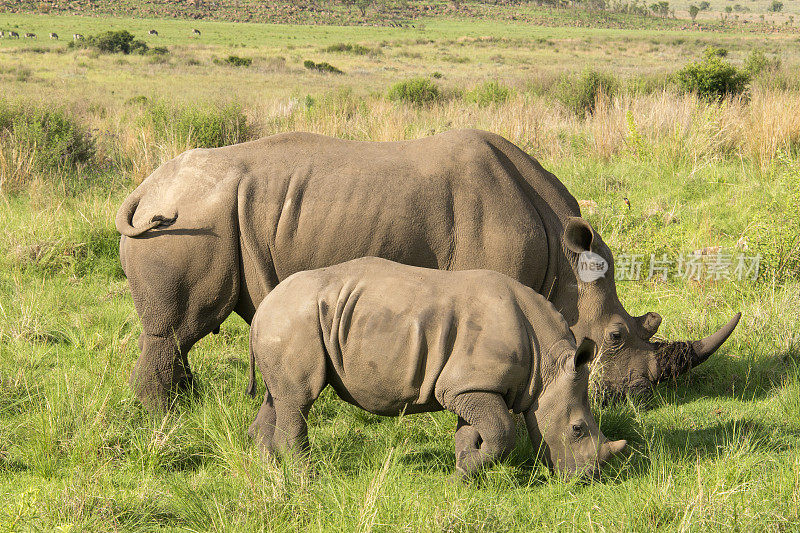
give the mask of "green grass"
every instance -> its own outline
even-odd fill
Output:
[[[445,530],[630,529],[695,527],[723,531],[736,522],[744,530],[783,529],[797,521],[800,471],[800,383],[797,323],[799,285],[686,284],[620,283],[621,297],[632,314],[655,308],[665,316],[664,335],[679,337],[702,335],[737,309],[744,311],[743,324],[721,353],[676,384],[662,385],[650,405],[622,404],[596,410],[606,435],[631,441],[633,452],[628,460],[607,470],[604,481],[589,485],[563,483],[526,459],[531,451],[520,426],[520,444],[511,459],[467,485],[452,480],[454,417],[448,413],[389,418],[370,415],[338,400],[327,390],[310,415],[312,458],[310,471],[262,461],[245,433],[260,403],[245,396],[247,327],[239,318],[228,319],[217,336],[207,337],[194,348],[191,359],[200,386],[197,397],[166,418],[148,416],[132,397],[126,381],[137,354],[136,340],[140,328],[125,282],[115,262],[116,237],[110,220],[124,193],[92,188],[76,198],[37,189],[10,200],[0,215],[4,256],[0,278],[0,437],[0,523],[15,529],[148,530],[161,527],[194,530]],[[647,222],[634,218],[627,231],[614,232],[617,217],[625,216],[614,194],[601,192],[600,179],[575,162],[575,166],[552,167],[577,194],[594,198],[609,210],[593,220],[618,254]],[[646,186],[630,198],[635,207],[646,199],[690,195],[677,232],[695,233],[704,211],[718,214],[730,188],[705,180],[703,188],[690,192],[676,181]],[[650,172],[649,165],[597,165],[598,174]],[[713,234],[724,235],[744,221],[712,216]],[[739,196],[739,208],[754,209],[770,192]],[[30,250],[49,245],[53,252],[35,260]],[[669,240],[672,228],[655,234],[654,241]],[[92,250],[91,259],[72,250]]]
[[[494,21],[429,20],[423,29],[272,25],[18,15],[0,14],[0,29],[17,26],[40,34],[40,43],[0,41],[0,90],[8,99],[61,112],[91,133],[96,152],[86,168],[38,168],[15,194],[0,193],[0,530],[123,531],[179,530],[184,531],[611,531],[696,530],[787,531],[800,524],[800,272],[796,239],[800,231],[800,137],[790,135],[761,162],[747,145],[747,120],[737,118],[759,102],[692,103],[670,92],[630,98],[624,91],[630,77],[666,75],[711,44],[729,47],[731,60],[740,65],[753,43],[781,53],[783,75],[791,79],[800,61],[800,44],[792,36],[539,27]],[[468,484],[453,481],[453,415],[445,413],[386,418],[368,414],[325,392],[310,414],[311,466],[262,460],[246,433],[260,403],[245,396],[248,326],[238,317],[227,319],[219,334],[202,339],[189,355],[199,389],[168,417],[151,416],[136,402],[128,386],[141,327],[118,262],[114,213],[135,182],[173,152],[301,127],[352,138],[409,138],[467,125],[492,129],[513,139],[559,177],[576,198],[597,204],[586,216],[616,254],[687,253],[718,244],[732,248],[744,237],[752,254],[763,253],[766,273],[759,281],[619,281],[619,295],[631,315],[654,310],[665,316],[661,334],[668,338],[702,337],[741,309],[743,322],[719,354],[675,383],[662,384],[652,402],[593,406],[607,437],[629,439],[632,455],[610,466],[599,483],[563,482],[532,461],[523,425],[514,455]],[[578,77],[590,64],[621,78],[622,113],[582,118],[564,108],[548,87],[563,74]],[[150,57],[99,54],[41,40],[46,32],[94,34],[124,28],[153,45],[171,49],[161,63]],[[448,100],[421,107],[387,101],[386,91],[394,82],[436,73]],[[301,67],[305,58],[334,63],[346,76],[322,76]],[[325,49],[338,43],[357,43],[382,53],[357,54]],[[238,68],[213,62],[233,54],[254,59],[250,67]],[[491,105],[451,95],[490,92]],[[611,138],[618,148],[600,154],[595,148]],[[18,147],[4,136],[0,157]],[[688,104],[699,111],[670,123]],[[797,98],[796,84],[777,94]],[[202,30],[202,42],[190,37],[191,26]],[[159,41],[145,33],[153,25],[159,28]]]

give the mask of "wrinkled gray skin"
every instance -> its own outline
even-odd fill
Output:
[[[139,342],[142,351],[131,378],[137,396],[149,409],[168,407],[172,392],[192,382],[187,353],[194,343],[216,329],[232,311],[250,321],[259,303],[279,282],[295,272],[328,266],[359,257],[376,256],[411,265],[447,270],[488,269],[508,275],[547,297],[564,316],[577,338],[589,337],[601,347],[604,389],[611,392],[647,391],[652,384],[693,367],[711,354],[731,334],[733,322],[716,337],[695,343],[651,343],[661,319],[655,312],[632,318],[619,303],[613,278],[613,260],[608,247],[581,216],[577,203],[556,177],[542,168],[535,160],[503,138],[483,131],[461,130],[412,141],[378,143],[341,140],[308,133],[279,134],[256,141],[222,148],[191,150],[162,165],[127,198],[117,213],[116,226],[121,233],[120,256],[144,330]],[[600,255],[611,265],[608,274],[596,281],[583,284],[576,274],[579,253],[588,249]]]
[[[549,302],[529,288],[501,274],[484,270],[451,272],[408,266],[369,256],[326,268],[297,273],[279,284],[261,303],[251,324],[251,355],[261,372],[266,389],[264,401],[249,431],[266,453],[307,449],[307,416],[313,403],[328,383],[341,398],[375,414],[392,415],[449,410],[459,416],[455,437],[457,470],[465,475],[507,456],[515,448],[516,427],[509,411],[523,413],[534,450],[541,450],[545,461],[562,474],[595,473],[600,464],[625,447],[625,441],[607,442],[592,415],[588,400],[588,363],[594,355],[596,345],[588,339],[578,347],[566,322]],[[251,385],[255,375],[251,364]]]

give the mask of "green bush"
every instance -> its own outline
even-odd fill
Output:
[[[149,103],[141,120],[142,125],[150,124],[161,142],[169,134],[176,135],[180,142],[196,147],[210,148],[224,146],[249,140],[250,130],[246,117],[238,105],[199,105],[184,107],[170,106],[160,101]]]
[[[510,89],[496,81],[489,81],[467,92],[464,96],[465,101],[476,103],[481,106],[488,106],[494,104],[501,104],[507,101],[511,93]]]
[[[696,93],[701,97],[706,99],[715,100],[728,96],[741,94],[747,87],[750,77],[747,72],[738,69],[723,59],[727,52],[723,49],[711,48],[707,49],[702,60],[685,66],[676,75],[677,82],[684,91]]]
[[[577,79],[572,77],[562,77],[557,86],[556,98],[564,105],[578,115],[583,116],[594,112],[598,96],[610,98],[616,94],[620,85],[617,79],[611,74],[587,69]]]
[[[125,30],[117,30],[115,31],[108,31],[98,35],[89,37],[86,41],[88,45],[98,49],[99,51],[107,53],[122,53],[124,54],[137,53],[145,54],[148,50],[148,46],[145,42],[135,39],[133,34]]]
[[[372,48],[358,44],[344,43],[338,43],[331,45],[324,49],[325,52],[331,52],[348,53],[356,55],[370,55],[374,56],[382,53],[379,48]]]
[[[304,67],[310,70],[315,70],[323,73],[344,74],[341,70],[334,66],[326,62],[317,63],[311,60],[304,60]]]
[[[755,77],[764,73],[777,71],[780,67],[781,63],[778,57],[771,59],[767,57],[763,49],[758,48],[752,50],[744,62],[744,72],[751,77]]]
[[[42,171],[70,169],[91,161],[95,154],[95,144],[86,129],[62,110],[45,109],[33,107],[16,106],[0,100],[0,142],[14,142],[20,149],[31,153],[35,168]]]
[[[711,46],[706,47],[703,53],[704,58],[714,57],[718,57],[723,58],[728,56],[728,50],[724,48],[711,45]]]
[[[394,83],[389,89],[388,94],[388,100],[396,102],[400,101],[418,105],[424,105],[432,103],[441,99],[441,92],[438,86],[428,78],[418,77]]]
[[[252,63],[252,58],[246,58],[234,55],[230,55],[222,61],[215,61],[216,63],[221,64],[225,64],[237,67],[249,67]]]

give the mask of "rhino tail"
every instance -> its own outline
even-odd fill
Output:
[[[252,398],[256,398],[257,388],[255,378],[255,359],[253,347],[252,342],[252,335],[251,333],[249,343],[249,381],[248,386],[246,390],[246,394]]]
[[[137,228],[132,225],[132,220],[144,191],[138,190],[132,193],[123,203],[117,213],[115,223],[117,231],[122,235],[133,238],[138,237],[148,231],[161,226],[168,226],[175,222],[178,216],[176,211],[171,217],[160,215],[154,215],[151,219],[149,223]]]

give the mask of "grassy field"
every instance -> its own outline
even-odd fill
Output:
[[[305,531],[653,531],[793,531],[800,522],[800,122],[800,43],[793,34],[722,33],[533,27],[524,24],[436,19],[414,28],[392,28],[267,25],[196,21],[86,18],[0,14],[0,28],[37,32],[38,41],[0,41],[0,410],[0,529],[14,531],[286,530]],[[139,322],[118,262],[113,213],[132,187],[165,160],[190,147],[243,140],[280,131],[307,130],[349,138],[381,140],[412,138],[460,127],[477,127],[501,133],[536,157],[566,184],[616,255],[677,255],[719,246],[762,259],[758,280],[686,279],[619,281],[620,297],[631,315],[654,310],[665,316],[661,334],[669,338],[700,337],[741,309],[743,322],[718,355],[677,382],[660,385],[654,400],[593,407],[606,436],[631,443],[631,456],[609,467],[600,483],[563,482],[532,461],[522,425],[515,455],[468,484],[453,481],[453,416],[447,413],[382,419],[345,404],[326,391],[310,415],[312,467],[262,461],[246,433],[260,403],[245,396],[248,326],[235,316],[196,346],[190,356],[200,393],[165,418],[148,415],[134,399],[126,382],[138,353]],[[713,44],[728,48],[730,61],[739,66],[756,46],[781,59],[781,67],[752,81],[747,94],[714,103],[680,91],[669,75]],[[109,29],[127,29],[152,46],[168,47],[166,55],[105,54],[43,39],[47,32],[96,34]],[[576,112],[564,96],[588,66],[613,74],[618,89],[598,97],[590,113]],[[424,106],[388,100],[389,85],[414,76],[425,76],[440,87],[441,99]],[[305,59],[337,65],[345,75],[320,74],[302,67]],[[249,67],[233,67],[223,61],[231,54],[254,59]],[[327,50],[340,43],[364,45],[364,54]],[[36,126],[44,115],[60,136],[46,136]],[[509,91],[486,90],[483,82],[493,80]],[[150,26],[159,29],[158,41],[145,35]],[[202,29],[201,39],[191,38],[191,27]]]

